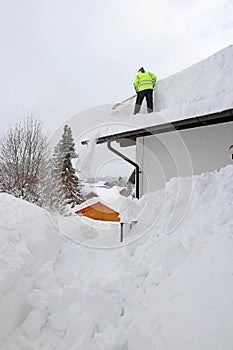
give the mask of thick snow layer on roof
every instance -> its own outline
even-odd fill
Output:
[[[132,350],[153,349],[195,350],[199,349],[224,350],[232,350],[233,338],[232,328],[233,320],[233,227],[232,208],[233,188],[232,184],[233,166],[229,165],[219,171],[190,178],[175,178],[167,184],[168,195],[165,201],[161,191],[149,194],[133,202],[126,212],[131,217],[138,217],[138,223],[133,227],[131,238],[135,241],[120,249],[91,249],[59,238],[58,229],[44,211],[26,202],[0,193],[0,289],[1,293],[0,306],[0,350],[78,350]],[[100,223],[93,226],[87,219],[86,227],[79,217],[64,217],[64,226],[83,236],[83,240],[104,246],[119,240],[118,231],[108,225],[109,231]],[[184,198],[177,202],[177,193],[182,186],[184,194],[190,191],[190,180],[192,184],[192,196],[182,221],[168,234],[166,228],[175,206],[182,207]],[[141,239],[135,240],[140,235]]]
[[[155,92],[155,110],[163,114],[168,121],[180,120],[191,117],[225,110],[233,107],[233,86],[232,82],[233,76],[233,44],[208,58],[178,73],[158,82],[157,88]]]
[[[95,191],[98,196],[87,200],[81,204],[80,205],[76,205],[71,211],[75,212],[82,209],[92,205],[96,203],[100,202],[111,209],[119,213],[124,209],[131,200],[121,195],[120,192],[122,189],[122,187],[114,186],[110,189],[106,188],[97,187],[96,186]]]
[[[133,115],[133,110],[135,99],[122,105],[113,112],[112,105],[98,106],[77,114],[68,120],[69,125],[71,125],[75,138],[82,140],[92,139],[134,129],[156,125],[221,111],[228,109],[233,108],[233,45],[232,45],[178,73],[157,82],[154,93],[154,113],[150,114],[143,114]],[[160,72],[155,72],[158,76]]]

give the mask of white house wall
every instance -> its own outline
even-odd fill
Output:
[[[190,129],[143,137],[137,139],[137,162],[141,168],[140,181],[140,195],[163,188],[166,182],[173,177],[182,176],[189,176],[211,171],[218,169],[230,163],[233,163],[229,148],[233,143],[233,122]]]

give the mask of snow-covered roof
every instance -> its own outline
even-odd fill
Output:
[[[158,134],[193,128],[209,125],[229,122],[233,121],[233,109],[229,109],[221,112],[218,112],[202,116],[198,116],[182,120],[160,124],[122,132],[103,136],[98,138],[96,141],[97,144],[104,143],[110,141],[115,141],[119,143],[123,147],[134,145],[137,138]],[[88,141],[81,142],[84,144],[88,143]]]
[[[93,205],[99,202],[103,204],[113,210],[119,213],[125,209],[129,202],[131,202],[131,199],[127,198],[119,194],[119,188],[118,190],[116,185],[111,189],[107,189],[103,192],[102,190],[100,195],[100,193],[99,192],[99,197],[95,197],[87,200],[81,204],[74,207],[72,211],[75,212],[81,210],[85,208]]]
[[[106,181],[100,180],[98,182],[93,185],[93,187],[105,187],[105,185]]]
[[[85,111],[85,117],[88,118],[88,114],[91,115],[91,124],[94,128],[87,135],[82,135],[82,141],[101,138],[101,137],[123,132],[180,121],[196,117],[224,111],[233,108],[233,44],[202,61],[171,76],[157,82],[154,95],[154,113],[146,114],[133,115],[133,103],[120,106],[115,112],[111,111],[111,106],[99,106],[95,109],[89,111]]]

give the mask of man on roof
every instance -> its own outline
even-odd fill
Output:
[[[135,79],[134,86],[137,96],[135,105],[134,114],[136,114],[140,112],[141,106],[144,99],[145,97],[146,99],[147,105],[147,109],[148,113],[154,112],[153,111],[153,90],[155,85],[156,79],[156,75],[150,72],[145,71],[143,67],[141,67],[138,71],[138,73]]]

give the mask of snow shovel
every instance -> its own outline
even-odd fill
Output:
[[[112,110],[114,110],[118,108],[119,106],[132,99],[136,97],[137,95],[136,94],[124,100],[113,105]]]

